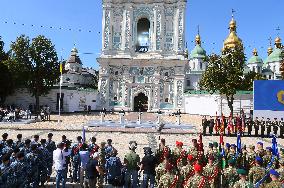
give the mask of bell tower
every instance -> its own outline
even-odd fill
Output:
[[[141,101],[138,96],[145,96],[145,100],[147,97],[147,104],[143,104],[148,111],[152,111],[165,108],[174,110],[183,108],[184,72],[184,67],[187,61],[184,51],[185,41],[185,12],[187,0],[103,0],[102,37],[102,50],[100,58],[97,59],[100,65],[100,73],[99,88],[101,100],[101,106],[111,109],[117,109],[134,110],[137,103],[136,99]]]

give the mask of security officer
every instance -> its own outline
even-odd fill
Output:
[[[53,135],[54,134],[50,133],[48,134],[48,138],[46,142],[46,146],[45,146],[49,153],[49,155],[47,161],[46,160],[48,171],[47,173],[48,177],[47,179],[48,181],[52,173],[53,159],[53,151],[56,150],[56,145],[54,141],[52,139]]]
[[[206,130],[208,125],[207,120],[205,115],[204,118],[202,120],[203,134],[204,135],[206,135]]]
[[[212,135],[213,133],[214,126],[215,122],[214,124],[214,118],[213,120],[212,116],[210,116],[209,129],[209,134]]]
[[[272,125],[270,119],[271,118],[267,118],[266,124],[267,132],[267,137],[270,137],[271,129]]]
[[[246,125],[248,128],[248,135],[251,136],[252,129],[253,123],[252,117],[249,117],[247,121],[246,120]]]
[[[278,118],[274,118],[274,121],[272,123],[274,135],[277,135],[279,125],[277,119]]]
[[[258,133],[260,124],[260,120],[259,122],[258,117],[256,117],[254,121],[255,137],[256,135],[258,138]]]
[[[284,131],[284,122],[282,117],[280,121],[279,120],[280,134],[280,138],[283,138],[284,136],[283,137]]]
[[[265,117],[262,117],[261,122],[261,136],[263,139],[264,135],[265,129],[265,123],[266,125],[264,118]]]

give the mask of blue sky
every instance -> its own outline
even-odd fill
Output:
[[[10,42],[15,40],[20,34],[24,34],[32,38],[40,34],[42,34],[51,39],[57,50],[60,58],[62,52],[63,59],[67,59],[75,42],[80,53],[93,53],[92,55],[80,54],[84,66],[99,68],[95,58],[98,57],[101,49],[101,19],[102,15],[101,0],[86,0],[82,1],[74,0],[4,0],[1,2],[0,21],[0,35],[5,43],[5,48],[9,49]],[[236,11],[235,16],[238,26],[238,34],[242,39],[246,48],[246,55],[249,58],[254,47],[258,48],[260,57],[265,58],[270,36],[274,39],[279,32],[280,37],[284,38],[284,16],[283,12],[284,0],[188,0],[186,16],[186,40],[190,51],[194,45],[193,41],[197,31],[197,25],[200,25],[200,31],[204,47],[208,53],[214,52],[219,53],[222,46],[223,40],[228,36],[228,24],[231,18],[231,11],[232,7]],[[275,31],[279,25],[281,31]],[[70,27],[73,31],[68,31]],[[80,28],[83,32],[78,32]],[[50,26],[55,27],[51,29]]]

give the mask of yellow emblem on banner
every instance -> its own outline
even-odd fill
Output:
[[[284,104],[284,90],[282,90],[277,93],[278,102],[281,102],[279,103]]]

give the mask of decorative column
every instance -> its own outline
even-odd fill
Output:
[[[133,18],[132,20],[133,14],[133,8],[131,4],[127,4],[123,12],[123,18],[122,35],[122,50],[124,50],[126,52],[130,52],[130,51],[132,48],[132,24]]]
[[[103,14],[102,31],[103,29],[102,36],[102,49],[103,51],[107,51],[111,49],[112,43],[111,19],[111,15],[112,10],[110,5],[105,5],[103,9]]]

